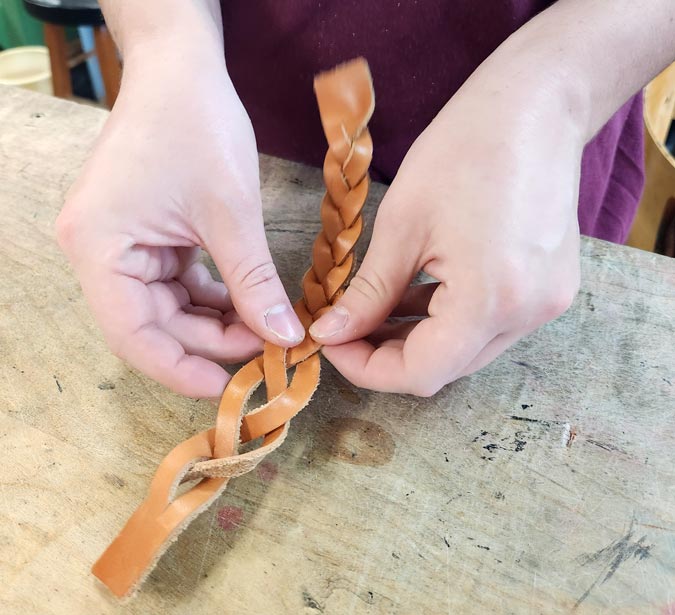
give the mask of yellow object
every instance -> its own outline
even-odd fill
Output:
[[[645,88],[644,97],[645,148],[645,162],[646,182],[644,191],[627,244],[634,247],[650,251],[657,251],[669,254],[669,250],[657,249],[669,233],[668,229],[673,223],[667,214],[669,201],[675,198],[675,157],[667,150],[665,143],[671,124],[675,119],[675,63],[659,75]]]
[[[49,54],[46,47],[38,46],[22,46],[0,52],[0,84],[16,86],[48,94],[53,94]]]

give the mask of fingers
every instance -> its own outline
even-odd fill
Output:
[[[434,394],[446,384],[459,377],[464,367],[475,358],[488,341],[469,327],[464,319],[444,320],[438,317],[431,317],[416,324],[405,340],[393,339],[377,348],[363,339],[336,346],[324,346],[323,352],[327,359],[349,380],[357,386],[386,392],[409,393],[426,397]]]
[[[417,258],[415,251],[402,249],[409,241],[402,233],[399,226],[389,218],[377,217],[371,242],[361,267],[334,308],[317,320],[310,328],[310,333],[315,340],[325,345],[335,345],[365,337],[383,323],[401,299],[416,272]],[[419,301],[412,299],[417,308]]]
[[[169,334],[161,329],[154,323],[148,323],[136,331],[127,339],[118,355],[146,375],[179,394],[197,398],[220,396],[230,378],[229,374],[219,365],[200,356],[187,354],[181,344]]]
[[[255,224],[250,224],[246,231],[222,233],[221,237],[227,236],[229,240],[208,241],[206,248],[214,260],[229,290],[233,305],[241,318],[254,332],[264,339],[286,347],[297,345],[304,338],[305,330],[296,315],[280,280],[270,254],[264,233],[264,228],[260,217]]]
[[[221,282],[214,280],[206,266],[200,262],[196,262],[186,269],[177,279],[185,288],[188,292],[190,297],[190,304],[197,306],[204,306],[209,307],[224,313],[233,309],[231,297],[225,285]]]
[[[93,285],[90,280],[83,280],[83,289],[111,347],[116,355],[146,375],[180,394],[192,397],[219,397],[230,377],[222,367],[202,356],[189,354],[177,339],[158,324],[158,317],[173,313],[178,305],[176,288],[161,288],[164,284],[157,282],[147,286],[136,279],[113,274],[108,279],[97,276]],[[109,290],[105,294],[100,291],[99,284]]]
[[[459,377],[466,376],[478,371],[492,362],[518,340],[528,334],[531,331],[525,331],[506,333],[498,335],[485,346],[481,351],[462,371]]]
[[[187,304],[182,307],[184,312],[190,314],[196,314],[204,316],[209,316],[217,319],[223,322],[224,315],[220,311],[215,309],[202,306],[196,306],[191,304]]]
[[[242,323],[227,325],[223,322],[221,313],[211,308],[192,307],[191,313],[186,313],[186,308],[190,310],[189,302],[191,298],[185,288],[177,282],[153,282],[147,286],[158,326],[176,339],[189,354],[196,354],[215,361],[236,362],[249,358],[262,349],[262,340]]]
[[[455,327],[453,331],[436,316],[422,321],[389,321],[380,326],[365,340],[360,340],[333,347],[325,346],[323,350],[325,356],[344,376],[358,386],[389,392],[411,393],[423,396],[431,395],[450,382],[478,371],[493,361],[522,337],[533,331],[534,327],[501,333],[492,338],[476,336],[466,344],[467,336],[471,335],[469,327]],[[435,345],[434,340],[448,340],[444,343]],[[424,357],[439,359],[432,362]]]
[[[325,356],[344,376],[358,386],[387,392],[408,393],[426,397],[436,393],[443,386],[459,377],[463,371],[499,332],[493,327],[484,327],[487,313],[481,302],[471,298],[473,294],[459,300],[444,283],[436,286],[432,297],[428,304],[429,317],[416,323],[407,322],[389,323],[376,331],[371,340],[378,341],[388,333],[392,335],[377,347],[368,341],[360,340],[336,346],[325,346],[323,350]],[[414,292],[427,298],[428,288],[420,288]]]
[[[81,277],[84,292],[113,352],[133,367],[178,393],[193,397],[219,397],[229,379],[229,374],[214,360],[239,361],[256,352],[260,346],[260,340],[242,324],[227,326],[211,315],[183,313],[182,304],[189,301],[189,293],[177,282],[154,282],[147,285],[135,278],[94,269]]]
[[[396,317],[403,316],[428,316],[428,307],[432,297],[440,283],[425,283],[408,287],[399,303],[393,310],[391,315]]]
[[[185,295],[174,292],[181,309],[175,312],[173,317],[163,327],[176,338],[189,353],[198,354],[206,358],[232,363],[246,360],[263,350],[263,341],[244,324],[234,310],[230,294],[224,284],[213,279],[207,267],[202,262],[195,262],[177,279],[189,295],[189,304]]]
[[[365,339],[375,346],[379,346],[396,341],[403,342],[419,322],[419,320],[393,321],[388,320],[381,325]]]
[[[263,350],[263,344],[260,338],[256,335],[243,323],[226,325],[220,320],[210,316],[186,313],[179,309],[167,322],[162,325],[162,329],[178,341],[187,353],[201,356],[212,361],[223,361],[227,363],[234,363],[246,360]]]

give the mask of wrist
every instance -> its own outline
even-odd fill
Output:
[[[213,45],[223,51],[223,38],[220,8],[218,0],[192,0],[188,2],[181,0],[145,0],[141,3],[137,3],[132,0],[99,0],[109,28],[126,63],[139,47],[142,54],[145,49],[171,42],[196,46],[205,45]]]
[[[186,28],[178,32],[165,30],[156,36],[139,41],[128,47],[125,57],[120,96],[116,107],[129,106],[133,108],[149,103],[178,105],[181,101],[210,100],[222,99],[223,93],[231,94],[233,87],[226,68],[222,39],[210,39],[200,34],[199,30]]]
[[[207,36],[203,29],[196,26],[190,26],[177,30],[173,28],[156,32],[151,36],[140,38],[131,38],[126,45],[123,57],[125,71],[141,71],[145,73],[158,71],[162,74],[171,72],[180,74],[184,68],[188,68],[194,77],[198,76],[199,69],[218,68],[225,70],[224,47],[222,37],[212,34]]]
[[[510,37],[479,68],[480,78],[490,82],[487,88],[506,112],[520,113],[536,124],[550,124],[563,126],[570,136],[578,140],[582,146],[591,139],[596,129],[592,124],[591,89],[579,72],[574,70],[572,63],[566,62],[561,51],[521,30]]]
[[[161,89],[170,86],[187,93],[196,88],[208,78],[214,87],[224,81],[229,82],[222,45],[206,45],[202,42],[193,40],[182,35],[172,36],[164,34],[160,40],[148,41],[138,44],[125,56],[122,83],[122,89],[133,84],[134,89],[142,84],[143,87]]]

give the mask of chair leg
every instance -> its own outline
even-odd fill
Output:
[[[121,67],[115,44],[106,27],[104,26],[94,27],[95,46],[106,94],[106,103],[108,108],[112,108],[119,92],[121,77]]]
[[[70,75],[70,71],[68,67],[67,47],[64,27],[46,23],[44,25],[44,35],[45,43],[49,51],[54,95],[63,98],[67,98],[72,96],[72,87]]]

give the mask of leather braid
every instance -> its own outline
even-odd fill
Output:
[[[189,523],[224,491],[230,478],[249,472],[268,454],[282,443],[288,433],[289,421],[308,403],[318,384],[320,370],[319,345],[308,334],[299,346],[288,350],[266,342],[263,354],[248,363],[236,373],[226,387],[219,405],[215,428],[197,434],[174,448],[161,462],[150,486],[148,496],[93,567],[92,572],[119,598],[128,596],[138,589],[163,553]],[[303,278],[303,298],[295,304],[295,310],[306,329],[339,298],[350,276],[354,261],[353,250],[362,230],[361,212],[368,193],[368,169],[372,156],[372,142],[367,126],[374,107],[374,97],[369,69],[365,60],[357,59],[316,77],[314,84],[323,127],[329,145],[323,168],[326,192],[321,205],[322,228],[313,245],[312,265]],[[248,399],[264,379],[268,402],[244,415]],[[239,445],[263,437],[263,442],[258,448],[239,454]],[[176,491],[181,482],[200,481],[176,498]],[[287,379],[287,369],[296,366],[291,384]]]

